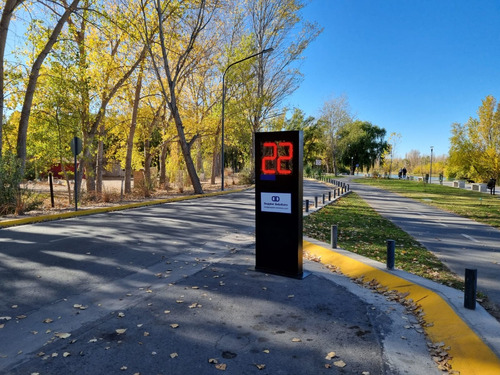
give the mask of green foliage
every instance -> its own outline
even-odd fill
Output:
[[[8,153],[0,158],[0,213],[2,215],[15,212],[18,200],[20,199],[20,190],[19,186],[23,177],[20,173],[20,164],[15,155],[11,153]]]
[[[38,195],[27,189],[21,189],[20,187],[23,177],[21,174],[20,162],[14,154],[9,152],[0,158],[0,215],[12,214],[13,213],[20,214],[25,211],[35,209],[42,203]]]
[[[386,132],[385,130],[368,122],[358,120],[347,124],[340,130],[340,137],[339,146],[341,150],[341,161],[344,165],[349,166],[351,174],[353,174],[357,164],[361,170],[374,167],[376,161],[381,158],[385,150],[389,147],[387,142],[384,139]]]

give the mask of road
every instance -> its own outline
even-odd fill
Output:
[[[500,230],[433,207],[385,190],[359,183],[354,183],[350,181],[350,187],[373,207],[378,212],[411,235],[442,261],[452,271],[463,278],[466,268],[478,270],[478,290],[482,291],[487,294],[491,301],[500,307]]]
[[[427,351],[425,338],[418,329],[407,329],[408,325],[418,327],[418,322],[399,305],[354,284],[344,277],[334,274],[315,263],[306,262],[305,267],[313,273],[302,281],[254,272],[254,191],[233,194],[23,226],[1,229],[0,274],[0,374],[17,374],[163,374],[218,373],[216,366],[224,365],[228,374],[270,373],[274,374],[343,373],[342,366],[350,373],[391,374],[430,374],[438,372]],[[307,182],[306,191],[319,185]]]

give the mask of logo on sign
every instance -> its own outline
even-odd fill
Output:
[[[280,197],[278,196],[272,196],[272,199],[270,199],[274,202],[278,202],[280,201]]]

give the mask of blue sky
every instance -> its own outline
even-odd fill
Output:
[[[409,150],[418,150],[424,155],[430,155],[430,147],[434,146],[435,155],[448,154],[451,124],[455,122],[464,123],[471,117],[476,117],[478,108],[485,97],[490,94],[500,101],[500,0],[311,0],[303,11],[303,17],[322,26],[325,30],[305,51],[301,69],[304,79],[299,89],[284,104],[300,108],[308,115],[318,117],[324,102],[333,97],[347,95],[352,111],[358,119],[367,121],[386,129],[388,135],[394,131],[402,136],[396,147],[396,154],[403,157]]]

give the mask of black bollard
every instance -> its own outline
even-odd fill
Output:
[[[392,270],[394,269],[395,259],[395,242],[396,241],[388,239],[390,240],[387,240],[387,269]]]
[[[464,303],[464,307],[468,309],[475,310],[476,304],[477,282],[477,269],[465,269],[465,282]]]
[[[325,204],[325,194],[322,194],[322,204]]]
[[[315,196],[315,208],[319,207],[318,206],[318,198],[319,197]]]
[[[309,199],[305,200],[305,212],[309,212],[309,200],[307,200]]]
[[[336,249],[337,247],[338,228],[337,226],[338,225],[332,225],[331,228],[331,245],[332,249]]]
[[[329,191],[328,196],[328,200],[331,201],[331,191]]]
[[[49,172],[49,178],[50,192],[51,202],[51,206],[53,209],[55,205],[54,198],[53,181],[53,176],[52,172]]]

